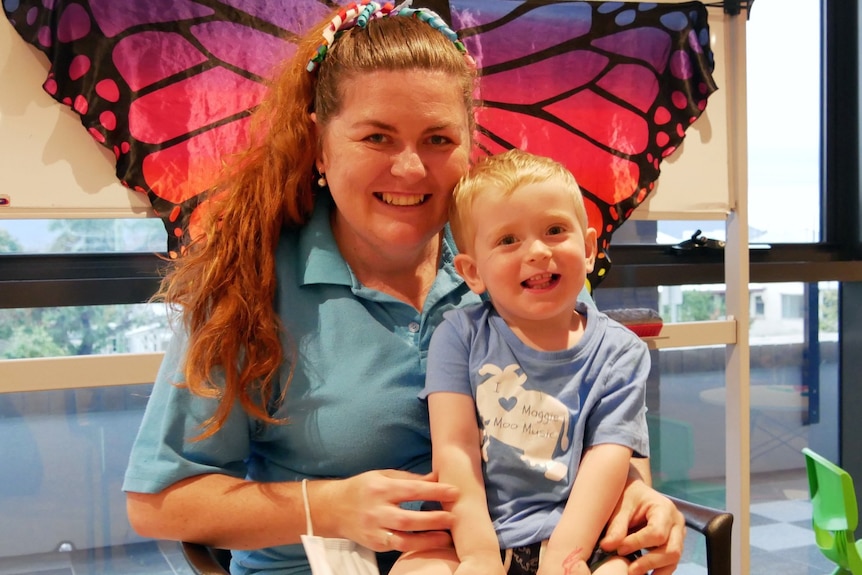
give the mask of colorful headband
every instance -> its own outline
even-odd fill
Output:
[[[411,9],[412,0],[406,0],[394,8],[391,3],[381,4],[373,0],[363,0],[358,3],[352,3],[339,11],[322,33],[323,42],[317,49],[314,56],[310,59],[306,68],[308,72],[313,72],[325,58],[329,48],[342,32],[356,26],[364,28],[370,20],[395,15],[415,18],[425,22],[448,38],[469,61],[474,68],[475,64],[469,55],[465,46],[458,38],[456,34],[436,12],[425,8]]]

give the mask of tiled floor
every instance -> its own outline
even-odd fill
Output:
[[[804,472],[793,471],[752,478],[751,495],[750,538],[750,575],[829,575],[835,567],[825,558],[814,544],[814,534],[810,527],[811,509]],[[697,536],[689,536],[686,541],[686,553],[676,573],[680,575],[706,575],[706,569],[702,566],[705,553],[702,540]]]
[[[751,528],[750,532],[751,550],[750,568],[751,575],[826,575],[832,572],[830,564],[813,544],[814,536],[810,528],[811,507],[808,499],[806,477],[797,471],[774,474],[752,480]],[[0,575],[192,575],[177,545],[169,542],[152,542],[104,549],[76,551],[39,556],[22,557],[19,561],[4,560],[0,565]],[[700,535],[690,535],[686,542],[686,553],[677,571],[678,575],[706,575],[704,564],[705,550]]]
[[[137,544],[90,550],[81,550],[33,556],[26,556],[16,560],[4,559],[0,565],[0,575],[194,575],[186,563],[177,544],[172,542],[146,542]]]
[[[826,575],[831,573],[834,567],[813,544],[814,535],[810,528],[810,503],[806,500],[786,500],[751,505],[751,517],[750,540],[751,545],[750,570],[751,575]],[[702,565],[704,553],[701,542],[695,537],[689,537],[686,542],[686,556],[676,572],[681,575],[706,575],[707,571]]]

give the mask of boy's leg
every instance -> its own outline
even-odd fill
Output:
[[[586,561],[591,573],[598,575],[627,575],[629,564],[640,556],[640,551],[624,557],[619,556],[612,552],[606,552],[599,547],[595,548],[591,557]],[[547,541],[542,541],[542,552],[547,544]],[[512,575],[512,570],[508,571]]]
[[[404,553],[395,563],[388,575],[452,575],[460,564],[454,547],[426,551],[409,553]]]
[[[596,567],[592,568],[592,572],[596,575],[627,575],[630,562],[626,557],[614,556],[607,559]]]

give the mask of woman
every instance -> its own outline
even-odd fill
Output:
[[[160,296],[182,311],[182,324],[165,357],[133,451],[124,484],[132,526],[143,536],[200,542],[234,550],[232,573],[309,573],[299,536],[307,530],[300,481],[305,479],[314,534],[351,539],[378,552],[418,550],[450,545],[451,516],[445,511],[418,511],[419,501],[453,501],[458,492],[431,476],[427,409],[416,397],[424,383],[424,359],[431,333],[446,310],[478,301],[453,268],[454,247],[444,228],[450,192],[468,167],[473,123],[474,69],[459,42],[431,12],[404,10],[398,13],[372,3],[319,24],[299,44],[295,57],[277,77],[257,116],[256,141],[224,179],[203,241],[194,244],[166,278]],[[635,568],[669,574],[679,559],[684,527],[674,506],[639,480],[633,466],[632,479],[608,529],[606,544],[625,553],[641,547],[654,547]],[[380,557],[383,573],[397,554]],[[646,527],[626,538],[626,529],[648,522]]]

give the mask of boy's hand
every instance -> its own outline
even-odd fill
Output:
[[[590,575],[591,572],[580,549],[578,549],[565,556],[546,551],[542,559],[537,575]]]

